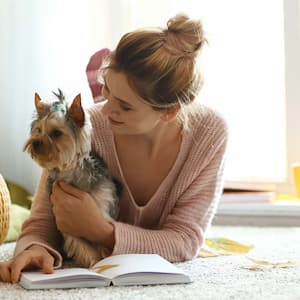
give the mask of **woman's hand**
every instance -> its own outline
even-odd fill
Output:
[[[58,229],[63,233],[76,237],[84,238],[92,242],[99,243],[108,248],[113,248],[114,242],[114,228],[112,224],[105,220],[100,210],[91,195],[63,182],[55,182],[53,185],[52,193],[50,198],[53,206],[53,212],[55,216]]]
[[[38,268],[42,269],[44,273],[53,273],[54,261],[53,257],[44,247],[37,245],[33,245],[8,261],[0,262],[0,281],[6,282],[17,283],[20,278],[21,271],[26,268]]]

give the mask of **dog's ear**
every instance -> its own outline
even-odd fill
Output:
[[[42,101],[38,93],[35,93],[35,98],[34,98],[36,110],[39,116],[43,115],[47,113],[49,109],[49,105],[46,104],[42,102]]]
[[[68,115],[77,123],[79,127],[82,127],[84,124],[85,118],[84,111],[81,104],[81,96],[79,93],[74,99],[72,103],[70,108],[68,110]]]

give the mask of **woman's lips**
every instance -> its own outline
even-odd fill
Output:
[[[120,122],[113,119],[109,117],[108,116],[109,122],[113,125],[117,125],[115,126],[120,125],[125,124],[122,122]]]

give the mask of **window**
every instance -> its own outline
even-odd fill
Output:
[[[185,1],[153,1],[149,3],[145,1],[131,0],[131,29],[143,26],[154,25],[152,12],[155,8],[155,23],[164,26],[167,18],[172,16],[178,12],[185,12],[191,16],[202,19],[209,43],[204,51],[201,59],[205,82],[204,87],[200,95],[199,100],[208,105],[213,106],[226,116],[230,129],[230,138],[225,175],[228,180],[263,182],[272,182],[277,184],[281,192],[293,192],[290,164],[297,159],[291,139],[299,144],[299,137],[296,137],[295,127],[300,128],[299,120],[292,116],[296,103],[295,87],[291,87],[291,83],[297,78],[295,73],[299,73],[299,68],[295,70],[293,58],[288,57],[294,46],[299,50],[299,39],[296,35],[299,22],[299,13],[298,1],[266,0],[241,1],[237,0]],[[294,50],[293,57],[297,57],[299,67],[299,51]]]

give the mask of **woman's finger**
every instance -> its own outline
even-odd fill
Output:
[[[21,272],[25,267],[29,265],[32,259],[31,253],[30,252],[25,250],[14,259],[11,264],[11,282],[13,283],[17,283],[19,280]]]
[[[54,258],[50,255],[44,255],[43,257],[42,255],[41,262],[41,267],[44,272],[45,273],[49,274],[53,273],[54,265]]]
[[[71,185],[64,183],[66,182],[60,181],[58,184],[61,189],[66,193],[80,199],[84,193],[84,192],[76,188]]]
[[[61,189],[57,182],[56,181],[53,185],[51,196],[51,200],[52,204],[54,204],[58,202],[60,198],[64,198],[64,196],[65,192]]]
[[[8,262],[1,262],[0,265],[0,281],[5,282],[11,282],[11,276],[10,267],[10,263]]]

